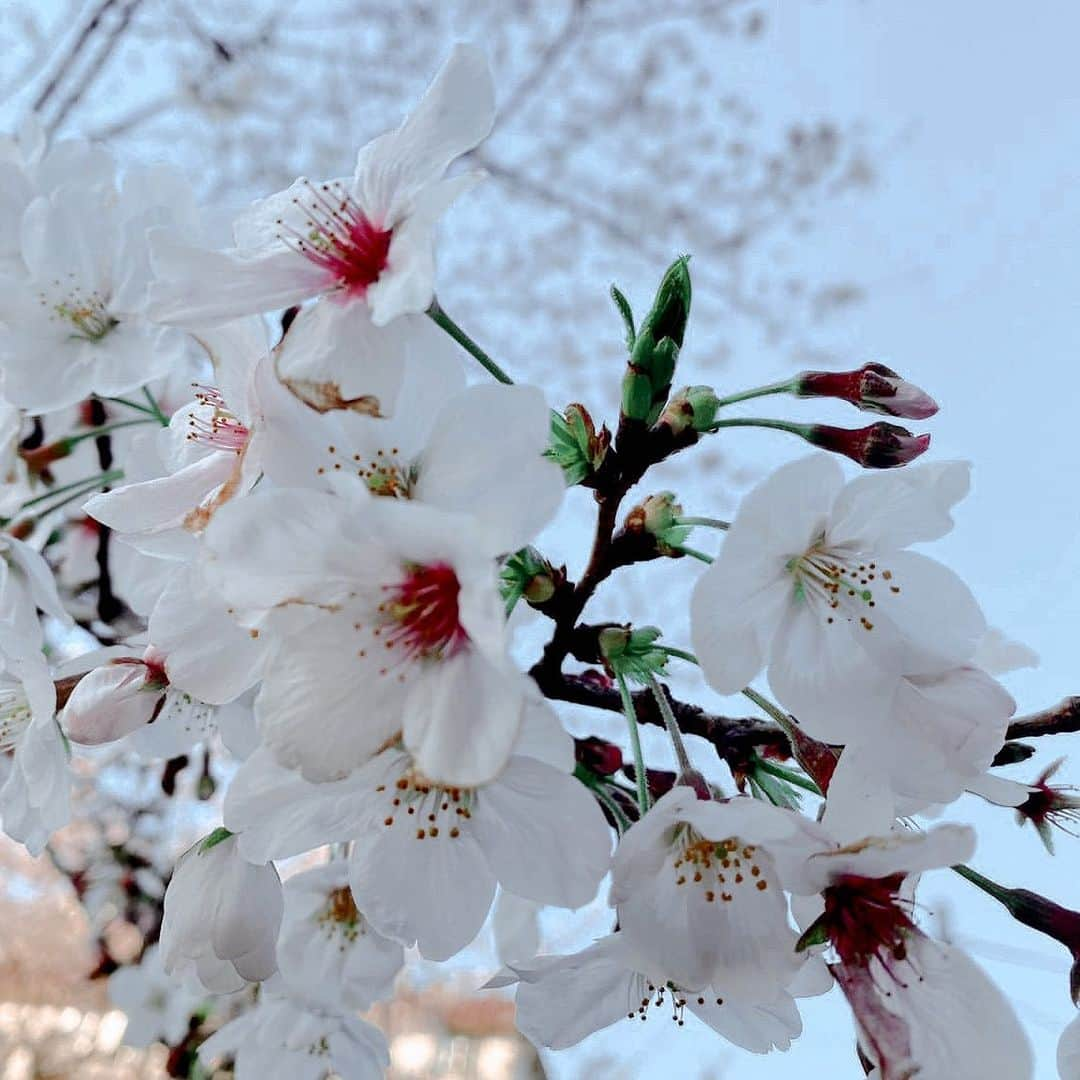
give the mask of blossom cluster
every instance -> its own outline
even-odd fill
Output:
[[[786,1050],[802,1031],[799,1001],[837,986],[850,1004],[860,1056],[883,1079],[983,1076],[987,1059],[1002,1080],[1032,1076],[1031,1047],[1005,996],[966,954],[921,927],[914,896],[920,874],[969,861],[976,837],[966,825],[918,823],[970,792],[1016,809],[1042,829],[1074,806],[1044,775],[1032,786],[995,776],[1016,704],[994,675],[1027,656],[992,631],[962,578],[911,546],[941,539],[969,485],[969,465],[954,460],[909,466],[930,444],[891,420],[924,420],[938,408],[928,395],[879,362],[848,372],[815,372],[725,397],[706,385],[673,389],[691,303],[689,261],[674,261],[641,323],[615,288],[628,348],[615,433],[576,403],[554,414],[541,387],[514,384],[435,301],[434,232],[445,209],[483,177],[458,166],[492,129],[496,99],[483,53],[458,45],[403,125],[360,149],[352,177],[298,181],[233,218],[198,205],[184,179],[163,168],[119,168],[103,148],[75,141],[48,145],[30,128],[0,147],[0,347],[4,481],[0,494],[0,746],[7,752],[0,801],[3,829],[38,854],[71,816],[72,757],[111,743],[150,761],[172,761],[201,744],[230,759],[219,825],[178,858],[139,964],[112,973],[109,990],[131,1016],[130,1040],[182,1048],[174,1067],[231,1059],[238,1077],[379,1077],[389,1062],[385,1037],[358,1014],[392,993],[407,951],[445,962],[470,945],[497,910],[580,909],[606,888],[613,931],[574,955],[510,956],[487,988],[516,987],[517,1025],[538,1046],[561,1050],[602,1029],[662,1013],[681,1028],[691,1016],[752,1053]],[[615,531],[620,502],[659,461],[743,426],[781,427],[818,449],[773,471],[745,496],[733,521],[688,517],[671,492],[649,494]],[[620,566],[696,555],[707,563],[689,595],[690,649],[667,644],[659,629],[580,620],[592,593]],[[674,663],[695,663],[718,694],[745,694],[771,718],[721,750],[729,771],[706,776],[689,764],[687,711],[661,681]],[[539,550],[570,485],[591,489],[599,510],[595,545],[576,585]],[[729,415],[732,405],[773,394],[836,399],[889,418],[856,429]],[[551,701],[625,710],[632,766],[611,743],[573,739]],[[680,770],[666,776],[645,766],[637,727],[652,720],[667,730]],[[551,626],[542,658],[524,671],[511,633],[523,612]],[[235,1016],[204,1041],[205,999],[258,987]],[[724,532],[715,560],[686,544],[694,527]],[[278,866],[299,855],[309,867],[282,880]],[[797,790],[812,792],[821,812],[800,808]],[[835,454],[867,470],[850,479]],[[751,685],[764,674],[775,703]]]

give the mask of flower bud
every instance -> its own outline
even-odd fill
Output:
[[[500,590],[509,613],[519,600],[524,598],[531,606],[540,606],[552,598],[558,587],[566,581],[565,568],[557,569],[534,548],[526,547],[509,557],[505,562],[500,573]]]
[[[562,416],[553,412],[551,418],[551,443],[545,454],[563,469],[565,480],[568,486],[579,484],[594,474],[601,466],[607,454],[611,439],[610,431],[603,425],[598,433],[591,416],[582,405],[574,403],[568,406]]]
[[[720,400],[713,389],[707,386],[689,386],[681,389],[670,398],[659,418],[658,424],[669,427],[676,436],[689,429],[699,433],[709,431],[716,419]]]
[[[61,718],[64,731],[73,742],[85,745],[95,745],[115,741],[151,723],[161,708],[169,681],[164,669],[164,658],[154,649],[148,648],[142,658],[128,657],[113,660],[89,672],[79,680],[67,701]]]
[[[920,388],[906,381],[895,372],[882,364],[869,363],[856,370],[845,372],[829,372],[809,371],[800,373],[793,382],[795,395],[802,397],[831,397],[846,401],[863,410],[909,419],[926,419],[938,411],[938,404]]]
[[[651,676],[659,674],[664,670],[669,655],[664,649],[654,644],[661,635],[660,629],[652,626],[633,628],[625,626],[605,626],[599,633],[597,639],[599,650],[612,671],[644,682]]]
[[[845,455],[865,468],[882,469],[906,465],[926,451],[930,444],[930,434],[915,435],[903,428],[886,422],[879,422],[860,429],[848,429],[825,425],[811,425],[806,428],[805,438],[812,444],[827,450]]]
[[[51,464],[70,456],[76,444],[71,438],[62,438],[53,442],[31,449],[23,449],[19,451],[19,455],[25,464],[28,471],[32,476],[41,476],[47,472]]]
[[[619,771],[623,766],[622,752],[618,746],[597,737],[590,737],[575,740],[575,757],[577,762],[595,774],[609,776]]]
[[[622,400],[622,415],[629,420],[641,421],[651,426],[658,418],[667,400],[679,352],[682,346],[691,303],[691,284],[688,268],[688,257],[684,256],[676,260],[664,275],[652,306],[636,335],[623,385]]]
[[[625,523],[626,532],[648,533],[655,538],[657,551],[665,555],[673,555],[690,533],[691,527],[677,524],[682,511],[681,505],[676,502],[674,492],[661,492],[650,496],[628,513]]]

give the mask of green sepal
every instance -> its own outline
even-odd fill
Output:
[[[795,952],[802,952],[811,947],[828,944],[830,937],[824,912],[801,936],[795,946]]]
[[[633,313],[628,300],[614,283],[610,290],[610,294],[622,318],[625,329],[625,341],[628,352],[633,352],[636,336]]]
[[[198,853],[203,854],[234,835],[231,831],[223,827],[218,827],[205,837],[198,845]]]

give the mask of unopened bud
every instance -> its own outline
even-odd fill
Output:
[[[865,468],[878,469],[891,468],[906,465],[926,451],[930,444],[930,434],[915,435],[903,428],[886,422],[879,422],[860,429],[848,429],[825,425],[810,425],[804,430],[807,441],[824,449],[845,455]]]
[[[541,605],[551,599],[559,585],[566,580],[565,570],[553,567],[535,548],[527,547],[518,551],[506,560],[500,573],[500,591],[510,613],[518,600],[524,599],[532,606]]]
[[[563,415],[553,412],[551,418],[551,440],[546,456],[555,461],[563,470],[565,480],[568,486],[579,484],[594,474],[601,466],[607,454],[611,440],[610,432],[605,425],[598,432],[589,413],[582,405],[574,403],[568,406]]]
[[[606,626],[598,634],[597,641],[600,652],[611,669],[618,674],[646,682],[652,677],[663,672],[668,658],[667,651],[654,644],[661,635],[659,628],[651,626],[632,628],[624,626]]]
[[[667,400],[679,352],[683,343],[691,302],[691,284],[688,268],[688,257],[684,256],[676,260],[664,275],[652,306],[636,335],[622,389],[622,413],[625,418],[651,425],[657,420]]]
[[[610,776],[622,769],[623,761],[621,749],[616,745],[596,737],[590,737],[575,740],[575,755],[576,761],[597,775]]]
[[[671,555],[679,548],[689,535],[691,527],[678,524],[678,519],[683,511],[673,492],[661,492],[650,496],[628,513],[625,523],[626,532],[647,533],[655,537],[657,549],[663,554]]]
[[[62,727],[70,739],[78,744],[95,745],[117,740],[151,723],[160,710],[168,685],[163,656],[152,648],[148,648],[142,658],[129,657],[112,660],[84,675],[71,692],[61,716]]]
[[[18,451],[31,475],[39,476],[45,472],[51,464],[70,455],[75,445],[74,441],[68,438],[63,438],[50,443],[31,449],[25,449]]]
[[[827,372],[809,371],[800,373],[794,380],[794,393],[801,397],[831,397],[846,401],[863,410],[909,419],[926,419],[938,411],[938,404],[919,387],[906,381],[897,373],[882,364],[869,363],[856,370],[845,372]]]
[[[690,386],[681,389],[669,399],[657,423],[668,427],[677,435],[689,430],[700,433],[710,430],[715,421],[720,400],[712,388],[707,386]]]

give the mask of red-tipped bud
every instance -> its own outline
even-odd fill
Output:
[[[18,451],[30,474],[39,476],[45,473],[51,464],[70,455],[75,444],[69,439],[63,438],[54,442],[31,449]]]
[[[597,737],[589,737],[575,740],[575,755],[576,761],[594,773],[608,777],[619,771],[623,765],[622,751],[618,746]]]
[[[826,425],[812,425],[807,428],[807,441],[824,449],[845,455],[865,468],[878,469],[891,468],[906,465],[926,451],[930,444],[930,434],[915,435],[903,428],[886,422],[879,422],[860,429],[847,429]]]
[[[856,370],[845,372],[828,372],[808,371],[796,376],[794,383],[796,395],[802,397],[831,397],[847,401],[860,409],[908,419],[925,419],[938,412],[938,405],[927,393],[882,364],[869,363]]]

